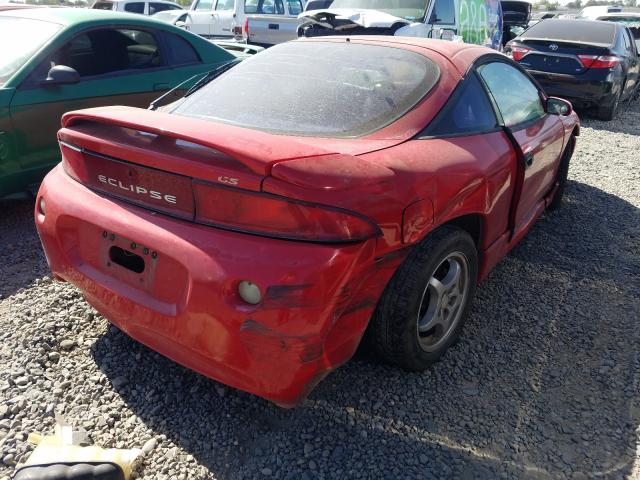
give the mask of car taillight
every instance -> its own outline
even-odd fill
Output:
[[[580,61],[584,68],[596,68],[601,69],[612,68],[619,64],[621,60],[618,56],[609,56],[587,55],[581,54],[583,55],[577,55]]]
[[[239,37],[243,35],[243,28],[240,26],[234,26],[233,28],[233,32],[234,36]]]
[[[511,46],[511,54],[514,61],[518,61],[520,60],[527,54],[531,51],[529,48],[515,46]]]
[[[249,20],[248,17],[245,21],[244,26],[244,35],[247,40],[249,39]]]
[[[258,193],[240,189],[217,186],[206,183],[194,182],[194,194],[196,201],[196,222],[231,230],[271,237],[296,240],[333,243],[361,241],[378,235],[380,231],[376,225],[355,213],[332,207],[304,202],[270,194]]]
[[[60,141],[59,144],[61,152],[62,162],[63,169],[67,174],[78,182],[85,183],[88,177],[88,174],[84,160],[83,154],[81,149],[73,145]]]

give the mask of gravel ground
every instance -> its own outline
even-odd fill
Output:
[[[300,408],[284,411],[256,397],[224,387],[177,365],[126,337],[98,315],[72,286],[51,282],[32,222],[32,201],[0,201],[0,480],[10,477],[14,462],[26,459],[31,449],[25,438],[30,431],[52,432],[54,411],[61,411],[70,423],[86,428],[95,442],[104,446],[128,447],[155,446],[135,473],[144,479],[343,478],[640,478],[640,173],[640,102],[636,102],[611,123],[586,118],[570,172],[566,205],[557,213],[545,215],[509,257],[500,263],[480,289],[462,341],[438,364],[422,374],[410,374],[361,356],[329,376]]]

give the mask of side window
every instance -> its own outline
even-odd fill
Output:
[[[176,6],[171,4],[169,4],[153,2],[149,3],[149,15],[152,15],[156,13],[168,10],[175,10],[180,8]]]
[[[133,13],[144,14],[144,10],[145,4],[144,2],[131,2],[133,3],[129,3],[125,4],[125,11],[128,12]]]
[[[287,4],[288,10],[289,15],[296,15],[296,16],[301,13],[303,9],[302,4],[300,0],[287,0]]]
[[[170,50],[172,59],[171,61],[172,65],[179,65],[199,63],[200,59],[197,53],[191,45],[183,38],[175,34],[165,33],[165,37]]]
[[[475,74],[471,74],[462,84],[460,94],[455,96],[438,115],[422,135],[427,136],[461,135],[482,133],[495,129],[498,123],[492,106],[483,87]]]
[[[217,0],[217,2],[215,8],[216,11],[229,11],[234,9],[234,0]]]
[[[244,9],[245,13],[270,14],[278,14],[282,15],[285,13],[283,0],[245,0],[245,4]],[[292,8],[298,8],[300,14],[302,6],[299,0],[287,0],[290,5],[297,2],[298,6]]]
[[[263,0],[261,4],[258,9],[258,13],[265,14],[275,14],[275,0]]]
[[[454,0],[435,0],[431,15],[429,21],[430,24],[444,24],[451,25],[455,24],[455,7]]]
[[[258,0],[245,0],[244,8],[244,12],[249,14],[253,14],[257,12],[258,6]]]
[[[213,0],[200,0],[196,3],[195,10],[198,11],[208,11],[212,9],[213,5]]]
[[[83,77],[87,77],[106,74],[124,70],[152,68],[162,65],[159,48],[154,35],[145,31],[126,29],[98,29],[77,36],[64,46],[51,57],[52,65],[65,65],[73,68]]]
[[[625,48],[629,55],[634,56],[636,51],[634,47],[634,42],[630,35],[629,29],[625,28],[623,30],[623,35],[625,46]]]
[[[502,116],[506,126],[510,127],[543,117],[545,112],[538,88],[521,72],[509,64],[501,62],[495,62],[479,66],[478,71],[492,96]]]

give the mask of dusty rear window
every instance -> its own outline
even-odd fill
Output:
[[[524,39],[530,38],[582,43],[593,44],[611,45],[614,41],[616,30],[615,25],[610,23],[579,20],[566,20],[546,19],[532,26],[520,36]]]
[[[435,85],[439,76],[438,66],[425,56],[404,49],[342,42],[338,43],[297,41],[278,45],[242,62],[178,104],[172,113],[238,125],[244,127],[285,134],[336,137],[360,136],[382,128],[399,118],[420,101]]]
[[[114,6],[114,3],[110,2],[98,2],[94,4],[92,8],[95,9],[108,10],[112,10]]]

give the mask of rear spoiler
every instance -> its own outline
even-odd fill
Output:
[[[117,158],[124,147],[120,139],[110,135],[107,128],[102,133],[93,128],[91,136],[74,133],[73,128],[89,124],[119,127],[190,143],[220,152],[238,162],[255,174],[265,176],[269,174],[273,165],[277,162],[290,159],[334,153],[319,146],[308,144],[302,139],[255,130],[217,122],[131,107],[104,107],[68,112],[62,116],[62,128],[58,134],[59,140],[70,141],[68,137],[74,137],[75,141],[81,139],[85,144],[80,147]]]

